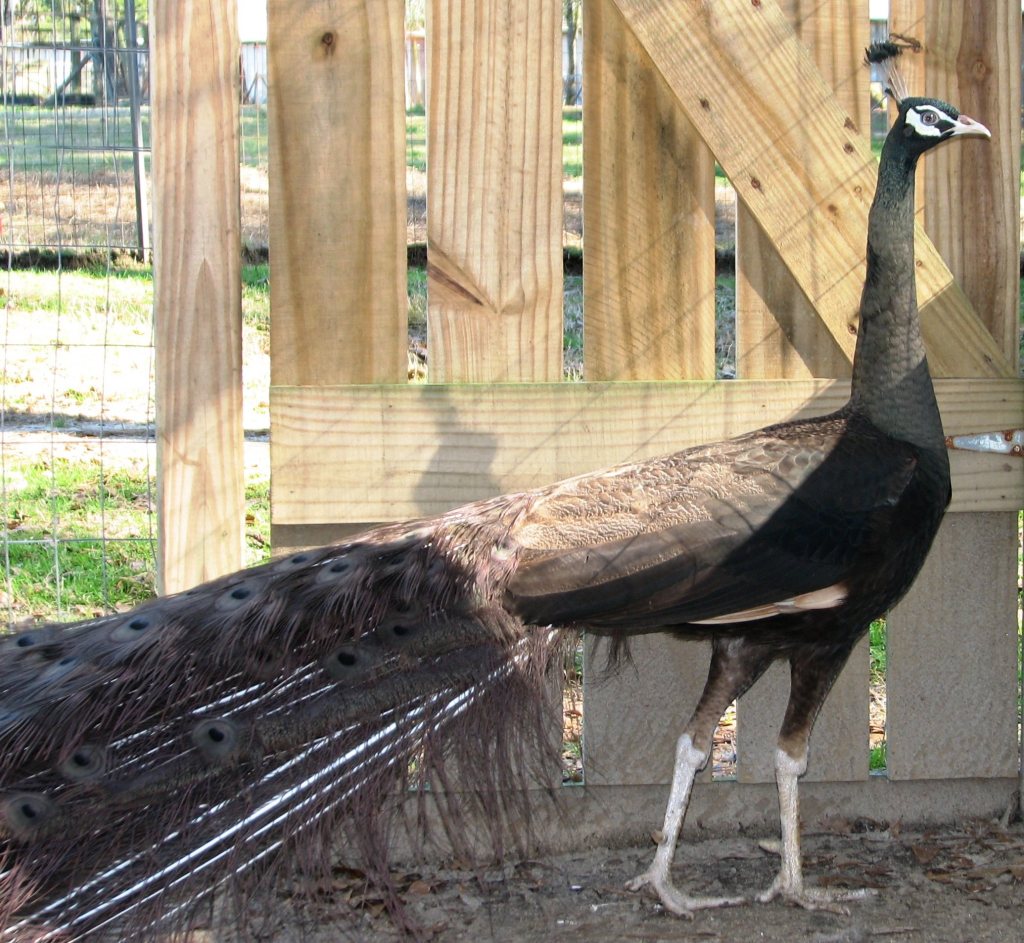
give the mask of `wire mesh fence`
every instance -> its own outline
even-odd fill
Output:
[[[153,591],[154,527],[151,512],[155,475],[153,436],[151,281],[144,260],[148,231],[145,159],[148,146],[148,31],[132,0],[109,0],[90,4],[24,2],[5,4],[0,53],[0,100],[6,179],[3,189],[2,244],[5,254],[0,396],[0,510],[4,521],[2,603],[8,623],[33,618],[75,618],[130,604]]]
[[[149,216],[150,84],[148,0],[16,0],[0,3],[0,110],[4,166],[0,244],[3,254],[0,372],[0,514],[2,518],[0,608],[7,623],[44,618],[74,619],[128,606],[152,594],[155,583],[155,456],[151,245]],[[240,62],[242,100],[240,113],[243,249],[248,259],[243,290],[245,317],[247,439],[248,546],[250,562],[268,553],[266,429],[268,371],[268,187],[266,43],[245,44]]]

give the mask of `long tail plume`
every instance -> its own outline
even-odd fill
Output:
[[[438,818],[455,847],[466,837],[465,805],[476,803],[495,847],[523,826],[524,808],[508,805],[536,758],[558,752],[547,672],[561,648],[553,630],[529,629],[502,609],[498,598],[508,564],[495,549],[517,508],[497,504],[486,513],[376,530],[351,543],[301,554],[142,606],[130,613],[68,627],[45,626],[0,642],[0,930],[0,941],[68,941],[88,938],[146,939],[185,931],[201,913],[244,927],[257,899],[288,881],[322,882],[339,856],[350,856],[386,886],[390,830]]]

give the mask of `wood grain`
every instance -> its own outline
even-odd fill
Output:
[[[736,242],[737,375],[746,379],[789,377],[849,377],[851,362],[818,318],[811,303],[776,252],[771,241],[741,200],[737,205]],[[849,115],[862,135],[869,132],[868,70],[863,64],[864,49],[869,41],[868,0],[849,0],[828,4],[803,0],[782,0],[781,9],[808,50],[827,85],[834,91],[839,106]]]
[[[1020,8],[1011,0],[993,0],[985,5],[957,0],[936,0],[925,5],[919,0],[892,0],[889,13],[892,29],[920,39],[924,45],[923,53],[904,55],[901,66],[912,92],[945,99],[986,125],[993,132],[991,141],[967,140],[956,146],[939,148],[924,160],[924,186],[919,188],[924,227],[971,302],[1009,360],[1016,364],[1018,350],[1020,175]]]
[[[560,7],[545,0],[432,0],[428,7],[429,66],[428,145],[428,314],[429,374],[431,381],[554,380],[562,374],[562,291],[561,236],[562,205]]]
[[[715,376],[714,159],[611,0],[590,1],[584,21],[584,65],[587,87],[584,103],[584,223],[587,243],[584,258],[584,374],[589,380],[709,379]]]
[[[179,591],[241,567],[244,513],[241,362],[241,316],[237,11],[234,0],[182,3],[154,5],[151,28],[154,51],[152,105],[154,220],[154,278],[156,406],[158,465],[158,581],[161,592]]]
[[[857,310],[864,277],[867,214],[874,191],[876,164],[865,139],[841,108],[774,0],[760,0],[759,4],[718,2],[662,4],[651,0],[614,0],[700,133],[840,347],[851,360],[854,343],[851,320]],[[918,293],[932,370],[938,376],[1010,376],[1016,372],[969,304],[929,240],[919,233],[917,259]]]
[[[727,437],[793,416],[826,414],[846,402],[849,386],[841,381],[782,381],[672,383],[435,385],[272,389],[271,396],[277,422],[271,448],[275,492],[274,521],[285,525],[396,519],[436,513],[469,500],[549,483],[571,475]],[[949,434],[1012,427],[1024,410],[1024,383],[1016,380],[978,382],[947,380],[936,384]],[[1024,492],[1024,463],[1016,457],[956,453],[955,508],[1017,507]]]
[[[276,0],[268,6],[269,138],[270,164],[270,237],[274,255],[271,285],[271,382],[305,384],[395,382],[405,377],[407,336],[404,80],[404,3],[400,0]]]

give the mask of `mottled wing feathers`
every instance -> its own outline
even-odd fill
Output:
[[[844,420],[830,419],[770,429],[713,446],[687,450],[654,463],[619,468],[614,475],[574,479],[543,494],[513,529],[519,565],[508,586],[509,606],[528,621],[576,624],[628,632],[714,619],[827,589],[848,578],[881,533],[917,463],[911,447],[859,426],[853,435]]]

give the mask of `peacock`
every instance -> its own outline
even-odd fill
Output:
[[[840,894],[803,883],[796,797],[815,717],[857,639],[908,590],[925,559],[950,498],[950,475],[943,433],[919,328],[914,275],[914,173],[921,155],[950,138],[989,137],[988,129],[942,101],[908,96],[893,70],[889,80],[899,111],[883,148],[869,221],[867,258],[850,399],[839,411],[457,508],[433,518],[378,527],[335,545],[297,553],[113,615],[69,626],[47,625],[11,634],[0,647],[0,940],[149,939],[186,930],[201,911],[243,927],[255,900],[294,880],[317,883],[341,853],[388,885],[389,845],[397,828],[416,828],[426,803],[455,846],[465,839],[471,804],[499,850],[530,814],[521,789],[535,761],[552,749],[548,677],[567,635],[581,628],[626,644],[632,635],[656,631],[711,641],[712,659],[704,693],[678,739],[670,796],[653,863],[628,886],[649,891],[674,915],[738,902],[737,898],[694,898],[674,886],[671,867],[694,776],[707,763],[719,715],[777,659],[789,661],[792,688],[775,752],[782,835],[781,871],[759,900],[779,898],[810,908],[834,906]],[[899,48],[879,43],[868,57],[892,60]]]

